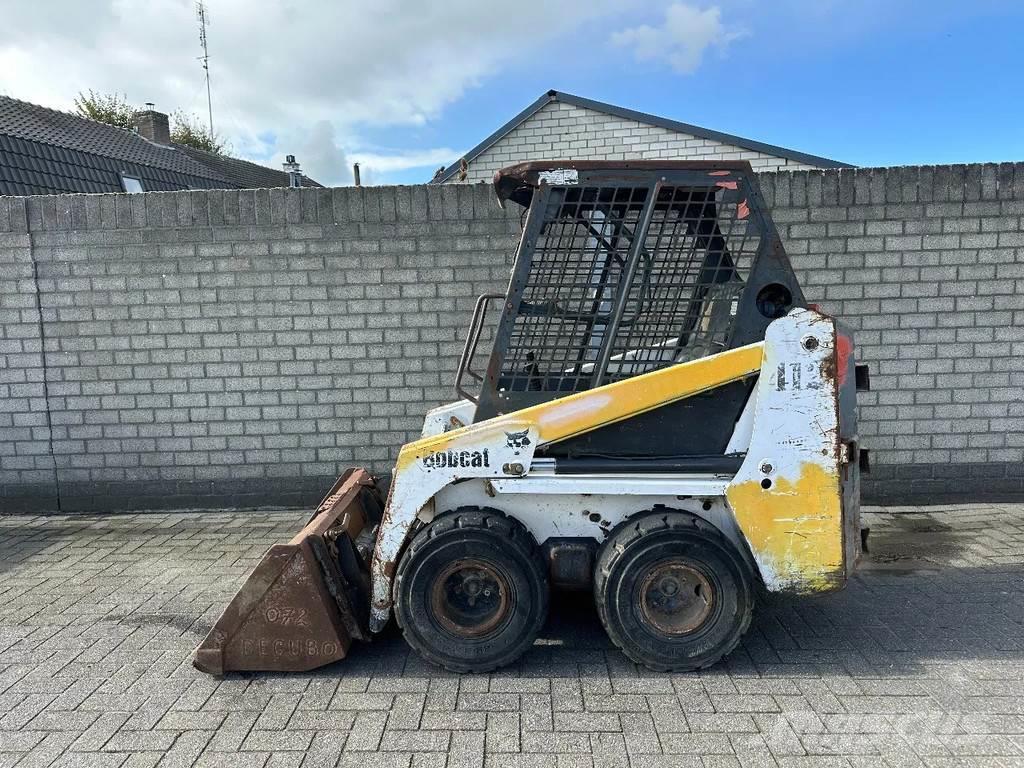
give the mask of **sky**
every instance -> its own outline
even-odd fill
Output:
[[[214,126],[234,155],[279,168],[285,154],[295,154],[304,171],[323,184],[351,184],[351,163],[360,162],[363,183],[419,183],[463,154],[550,88],[863,166],[1024,160],[1024,3],[1019,0],[741,0],[502,0],[206,0]],[[182,110],[206,120],[206,99],[194,0],[0,0],[0,94],[71,111],[76,94],[87,89],[124,95],[132,103],[154,102],[160,111]]]

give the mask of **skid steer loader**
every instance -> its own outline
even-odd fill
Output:
[[[806,303],[747,162],[651,162],[533,162],[502,169],[493,180],[500,204],[512,201],[524,208],[523,230],[507,292],[479,297],[456,378],[459,400],[429,412],[420,438],[401,447],[385,503],[372,476],[360,469],[346,471],[292,542],[272,547],[196,652],[194,665],[215,675],[234,670],[307,670],[344,658],[354,640],[368,640],[394,617],[410,645],[431,662],[455,671],[481,672],[511,663],[530,647],[545,621],[551,588],[590,590],[609,638],[631,659],[654,670],[693,670],[711,665],[734,648],[749,625],[758,591],[811,594],[842,588],[859,557],[859,453],[854,392],[867,374],[855,365],[851,335],[838,322]],[[483,370],[476,350],[490,328],[493,341]]]

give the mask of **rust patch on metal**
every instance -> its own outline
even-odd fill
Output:
[[[851,339],[837,331],[836,336],[836,355],[837,377],[838,383],[840,387],[844,385],[846,380],[849,363],[849,359],[853,350],[853,345]]]
[[[286,544],[273,545],[258,564],[195,653],[193,663],[199,670],[218,675],[231,671],[307,671],[346,657],[354,638],[366,634],[359,630],[360,618],[350,596],[363,585],[354,584],[351,569],[345,574],[337,546],[352,546],[340,539],[354,540],[367,525],[373,523],[364,504],[364,492],[376,493],[372,477],[360,468],[343,473],[304,528]]]
[[[552,171],[571,170],[589,174],[591,181],[599,182],[628,178],[630,173],[655,170],[662,173],[671,173],[677,171],[688,171],[704,173],[710,176],[725,176],[740,174],[748,177],[754,172],[748,161],[698,161],[646,160],[612,161],[556,160],[526,162],[502,168],[493,175],[493,184],[500,204],[509,199],[527,206],[533,191],[542,184],[542,174]]]
[[[822,359],[819,368],[820,374],[824,382],[829,385],[833,385],[837,378],[837,350],[833,350],[833,352]]]
[[[382,578],[390,583],[395,573],[397,566],[397,559],[378,560],[375,547],[375,553],[371,565],[371,581]],[[388,498],[384,510],[384,514],[380,526],[380,530],[385,531],[393,527],[392,519],[393,515],[391,500],[394,490],[395,483],[393,481],[389,489]],[[390,602],[382,605],[375,600],[375,607],[385,607],[390,608]]]
[[[452,562],[436,577],[432,590],[430,604],[434,616],[443,627],[456,636],[468,639],[484,637],[492,632],[505,621],[511,611],[512,599],[511,588],[505,575],[496,567],[484,560],[476,558],[464,558]]]
[[[671,636],[685,635],[695,631],[705,623],[714,609],[715,595],[710,580],[696,567],[684,559],[674,558],[657,564],[645,577],[639,588],[639,597],[641,614],[645,621],[660,633]]]

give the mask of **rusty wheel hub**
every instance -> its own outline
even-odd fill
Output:
[[[449,564],[439,575],[434,583],[431,596],[431,606],[435,617],[446,630],[460,637],[473,638],[484,636],[499,626],[510,612],[510,590],[507,580],[494,566],[482,560],[466,559]]]
[[[708,578],[697,569],[681,560],[673,559],[656,564],[641,583],[639,593],[641,613],[646,622],[662,634],[681,635],[690,633],[701,627],[711,614],[713,607],[713,588]]]

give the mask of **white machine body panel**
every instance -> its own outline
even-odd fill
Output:
[[[431,409],[426,415],[421,433],[421,438],[430,437],[460,428],[472,422],[473,417],[476,406],[471,401],[464,399]]]
[[[606,488],[601,492],[572,492],[572,483],[528,476],[513,480],[469,480],[448,486],[435,496],[434,510],[428,516],[463,507],[493,507],[519,520],[541,545],[550,538],[571,537],[592,538],[601,543],[615,526],[636,514],[660,506],[690,512],[708,520],[738,543],[742,541],[722,494],[693,496],[674,493],[673,484],[685,483],[691,479],[683,476],[661,476],[656,478],[639,476],[617,478],[614,488]],[[584,478],[582,487],[586,487],[587,475],[563,478],[574,482]]]

